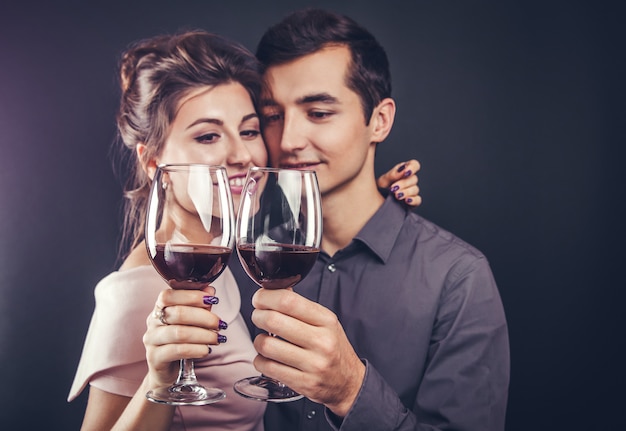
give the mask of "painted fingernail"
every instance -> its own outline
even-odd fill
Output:
[[[412,201],[412,198],[409,198],[407,199],[406,200],[407,203],[412,203],[413,199]]]
[[[219,298],[218,298],[214,296],[204,296],[203,299],[203,303],[206,305],[215,305],[219,303]]]
[[[227,341],[227,337],[223,335],[219,334],[217,336],[217,342],[220,344],[225,343]]]
[[[409,177],[412,173],[412,171],[411,170],[407,170],[403,175],[405,177]]]
[[[397,172],[401,172],[402,171],[406,168],[406,164],[403,164],[397,168]]]
[[[211,346],[206,346],[208,347],[208,351],[207,355],[212,353],[212,349]]]
[[[397,199],[402,199],[404,197],[404,193],[401,192],[396,195]]]
[[[224,330],[228,328],[228,323],[222,320],[219,320],[218,327],[220,329]]]
[[[390,190],[391,194],[392,193],[396,192],[399,188],[399,186],[398,185],[394,185]]]

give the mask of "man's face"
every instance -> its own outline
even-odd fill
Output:
[[[364,166],[371,164],[373,170],[374,145],[372,141],[372,126],[366,124],[359,96],[346,86],[346,73],[351,60],[349,48],[341,46],[326,48],[288,63],[268,68],[265,76],[270,92],[263,98],[262,115],[265,121],[264,134],[272,165],[285,168],[314,169],[317,173],[322,195],[346,188],[364,174]]]

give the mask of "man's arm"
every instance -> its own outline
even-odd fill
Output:
[[[335,323],[329,310],[290,291],[259,291],[254,299],[255,310],[253,317],[255,324],[291,342],[259,336],[255,343],[260,355],[254,363],[260,371],[278,379],[309,398],[327,406],[329,419],[343,431],[368,429],[409,430],[450,430],[459,429],[490,431],[503,430],[508,388],[509,364],[508,336],[502,305],[486,259],[472,259],[470,264],[454,269],[448,278],[433,331],[427,363],[415,403],[410,409],[403,405],[398,396],[370,363],[360,378],[363,362],[355,363],[355,354],[340,325]],[[351,403],[348,410],[336,400],[343,398]],[[361,383],[356,394],[353,387],[360,379]]]

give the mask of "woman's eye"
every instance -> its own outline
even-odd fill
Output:
[[[241,132],[240,133],[241,136],[245,138],[253,139],[259,136],[260,135],[260,131],[258,130],[252,129],[250,130],[245,130]]]
[[[219,134],[215,133],[209,133],[202,135],[195,138],[195,140],[199,143],[212,143],[216,141],[219,137]]]

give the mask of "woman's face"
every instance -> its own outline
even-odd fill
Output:
[[[196,89],[181,99],[162,152],[157,158],[156,163],[195,163],[226,166],[235,209],[239,207],[240,196],[247,171],[250,166],[267,166],[267,152],[261,135],[259,119],[249,95],[240,83],[230,83],[212,87],[207,87]]]

